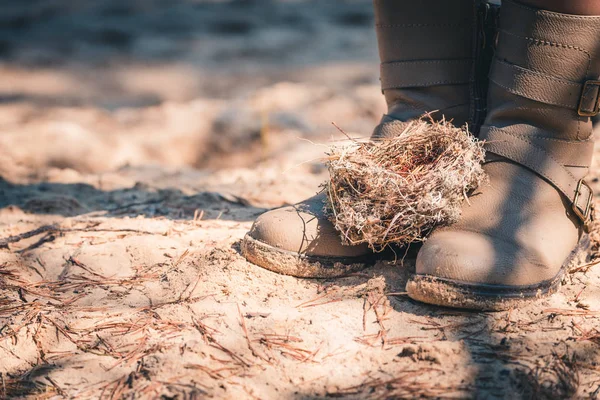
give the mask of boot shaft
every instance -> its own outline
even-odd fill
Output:
[[[583,179],[589,170],[594,149],[591,117],[598,114],[600,87],[600,16],[584,16],[568,15],[531,8],[509,0],[504,0],[502,4],[497,49],[491,68],[487,116],[481,134],[491,159],[496,155],[529,168],[556,188],[570,206],[568,212],[579,227],[589,225],[593,192]]]
[[[420,1],[374,0],[376,25],[381,63],[381,75],[382,89],[389,107],[388,115],[382,120],[382,124],[393,121],[406,121],[434,111],[433,117],[438,120],[444,117],[459,126],[468,123],[472,131],[476,132],[483,121],[487,88],[487,72],[491,58],[497,8],[479,0],[432,0]]]

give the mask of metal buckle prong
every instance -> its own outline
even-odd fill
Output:
[[[592,188],[590,186],[585,180],[581,179],[577,185],[575,196],[573,200],[572,207],[573,211],[577,216],[583,223],[585,228],[589,224],[592,210],[593,195],[594,196]],[[587,198],[585,209],[582,210],[578,205],[578,202],[582,194],[581,189],[585,186],[588,191],[588,200]]]
[[[579,116],[588,117],[593,117],[600,114],[600,80],[589,80],[584,83],[582,92],[581,94],[577,112]],[[593,85],[598,87],[598,92],[595,99],[594,108],[592,111],[587,111],[582,109],[583,104],[586,92],[587,94],[588,87]]]

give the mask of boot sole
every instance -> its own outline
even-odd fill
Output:
[[[248,261],[261,267],[277,273],[296,277],[307,278],[331,278],[343,276],[363,269],[375,263],[377,259],[373,254],[356,257],[325,257],[301,255],[295,252],[279,249],[257,240],[246,234],[242,242],[241,247],[242,253]]]
[[[485,311],[502,311],[523,306],[556,293],[560,288],[565,272],[573,261],[589,249],[581,241],[577,248],[573,251],[556,276],[549,280],[533,285],[516,286],[481,284],[473,284],[425,275],[415,275],[407,281],[406,289],[410,298],[421,302],[445,307]]]

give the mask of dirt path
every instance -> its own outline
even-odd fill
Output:
[[[549,398],[600,397],[600,269],[579,259],[565,279],[562,293],[527,307],[499,313],[468,313],[421,305],[405,297],[404,285],[415,264],[410,255],[401,262],[383,261],[364,271],[338,280],[304,280],[276,275],[244,261],[238,244],[256,216],[268,208],[292,203],[314,194],[327,175],[319,159],[330,140],[344,137],[330,125],[333,120],[353,135],[367,136],[385,108],[378,87],[370,1],[271,2],[272,13],[262,13],[262,2],[214,2],[129,2],[106,0],[84,7],[80,2],[60,0],[38,8],[14,2],[9,13],[21,23],[0,31],[1,73],[0,102],[0,398],[261,398],[304,399],[338,397],[353,398]],[[598,156],[591,175],[597,192],[600,169]],[[69,36],[58,41],[58,23]],[[66,9],[74,18],[61,18]]]
[[[403,265],[385,261],[363,272],[337,280],[303,280],[277,275],[246,262],[239,252],[239,242],[261,209],[242,197],[211,191],[189,195],[175,188],[186,183],[170,175],[170,189],[159,189],[142,182],[127,189],[104,191],[85,184],[51,184],[13,185],[2,181],[0,193],[14,195],[14,205],[0,210],[0,238],[15,237],[0,254],[1,292],[0,296],[2,392],[9,396],[43,394],[47,396],[122,398],[132,394],[144,397],[179,395],[183,398],[208,395],[220,398],[322,398],[348,395],[353,398],[423,397],[464,397],[477,393],[480,397],[513,398],[518,394],[557,398],[576,392],[581,396],[594,395],[600,384],[597,371],[600,304],[598,269],[580,267],[566,277],[563,293],[523,309],[493,314],[464,313],[417,304],[404,296],[404,284],[414,264],[408,257]],[[33,237],[19,240],[15,236],[43,226],[48,227]]]

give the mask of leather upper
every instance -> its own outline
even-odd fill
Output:
[[[323,211],[326,199],[325,193],[321,193],[298,204],[273,210],[259,216],[248,234],[255,239],[279,249],[309,256],[346,257],[356,257],[371,253],[366,245],[354,246],[344,246],[338,233]]]
[[[456,225],[435,231],[424,244],[417,257],[416,272],[423,275],[429,275],[463,282],[506,285],[529,285],[552,279],[557,274],[565,260],[577,244],[579,236],[576,222],[566,215],[564,202],[560,193],[528,169],[508,161],[500,159],[484,166],[490,180],[489,185],[484,186],[469,199],[470,204],[465,204],[461,219]]]
[[[434,232],[422,248],[417,258],[417,273],[461,282],[515,286],[538,284],[556,277],[580,238],[584,222],[578,212],[585,211],[592,192],[581,180],[587,174],[593,150],[592,127],[589,117],[580,115],[579,103],[589,110],[594,91],[585,92],[585,82],[600,77],[600,17],[584,17],[567,15],[529,8],[508,0],[502,2],[497,52],[490,74],[488,112],[480,137],[487,141],[488,159],[484,167],[491,181],[471,197],[469,204],[465,204],[460,223]]]

